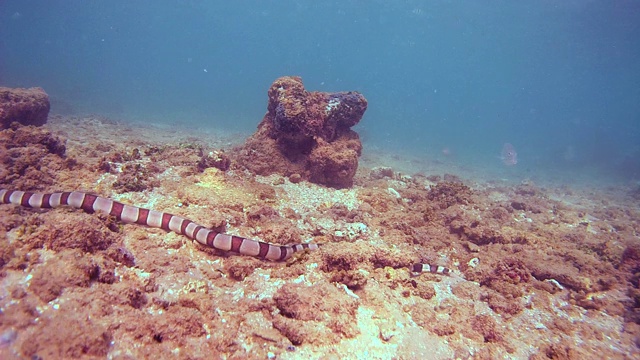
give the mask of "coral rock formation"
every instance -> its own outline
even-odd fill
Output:
[[[245,142],[238,159],[239,163],[257,174],[264,175],[275,173],[339,188],[352,186],[362,148],[359,135],[350,128],[359,122],[367,108],[367,100],[358,92],[346,92],[330,93],[305,91],[301,77],[281,77],[272,84],[268,92],[268,110],[255,133]]]
[[[25,125],[34,125],[39,126],[46,123],[50,107],[49,97],[43,89],[38,87],[29,89],[0,87],[0,129],[7,129],[11,123],[15,121]]]

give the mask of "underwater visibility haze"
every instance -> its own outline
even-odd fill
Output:
[[[1,0],[0,5],[0,359],[399,359],[640,359],[640,0],[340,1],[90,0]]]
[[[593,177],[632,181],[640,177],[640,45],[640,4],[634,1],[486,1],[238,1],[8,1],[0,3],[0,82],[6,86],[42,86],[52,98],[53,110],[98,113],[126,120],[210,125],[250,133],[264,113],[264,91],[275,78],[285,75],[301,76],[309,90],[326,91],[358,90],[369,99],[369,108],[358,129],[366,143],[430,157],[449,151],[468,166],[499,167],[502,145],[510,142],[518,151],[520,162],[516,168],[530,177],[561,169],[588,173]]]

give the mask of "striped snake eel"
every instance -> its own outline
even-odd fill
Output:
[[[292,257],[294,253],[306,250],[315,250],[319,248],[319,244],[276,245],[257,240],[217,232],[185,218],[167,213],[124,204],[114,200],[82,192],[38,193],[0,189],[0,204],[13,204],[33,208],[54,208],[62,206],[69,206],[80,209],[89,214],[99,211],[114,217],[118,220],[127,223],[134,223],[173,232],[184,236],[201,244],[218,250],[240,254],[273,261],[284,261]],[[407,268],[414,274],[426,272],[446,275],[450,273],[449,268],[421,263],[417,263]]]

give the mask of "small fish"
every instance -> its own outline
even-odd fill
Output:
[[[505,143],[503,146],[501,154],[501,159],[503,163],[504,164],[508,166],[512,166],[517,164],[517,153],[513,145],[509,143]]]

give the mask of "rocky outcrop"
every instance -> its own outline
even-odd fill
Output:
[[[301,77],[281,77],[272,84],[268,92],[268,109],[257,130],[244,144],[237,159],[240,164],[257,174],[266,175],[275,173],[338,188],[348,187],[352,185],[362,147],[358,134],[350,129],[360,121],[367,107],[367,100],[358,92],[340,92],[334,93],[305,91]]]
[[[21,88],[12,88],[0,87],[0,129],[7,129],[12,122],[18,122],[24,125],[34,125],[39,126],[46,123],[50,107],[49,97],[43,89],[38,87],[25,89]]]

